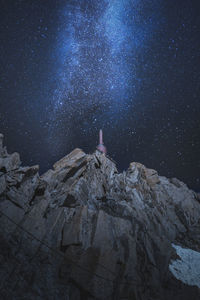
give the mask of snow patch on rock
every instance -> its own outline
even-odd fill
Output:
[[[195,251],[191,249],[181,248],[183,247],[173,244],[172,245],[176,251],[178,256],[181,258],[173,261],[172,261],[169,267],[170,270],[176,278],[189,285],[196,286],[200,288],[200,252]]]

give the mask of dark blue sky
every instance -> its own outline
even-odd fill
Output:
[[[41,172],[47,170],[57,160],[78,146],[87,152],[92,152],[98,142],[98,131],[101,127],[104,131],[104,140],[109,154],[117,163],[120,171],[128,167],[130,161],[138,161],[168,177],[177,177],[185,182],[193,189],[200,190],[200,76],[200,6],[198,1],[178,0],[173,1],[155,0],[148,1],[136,0],[107,0],[103,1],[89,0],[49,1],[1,0],[0,23],[1,32],[0,55],[1,62],[0,95],[0,130],[5,136],[5,142],[10,152],[19,151],[24,164],[40,164]]]

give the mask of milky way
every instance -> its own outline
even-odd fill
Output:
[[[1,34],[0,55],[0,130],[4,135],[9,152],[16,151],[20,153],[24,164],[39,164],[42,174],[57,160],[77,147],[81,148],[88,153],[93,152],[98,142],[98,132],[101,127],[104,133],[104,140],[110,156],[115,160],[120,171],[126,169],[131,161],[138,161],[168,177],[177,177],[196,190],[200,190],[200,138],[200,92],[199,88],[200,76],[200,34],[200,5],[198,0],[176,0],[172,1],[158,0],[59,0],[51,1],[29,0],[2,1],[0,13],[0,29]]]
[[[126,114],[130,106],[135,100],[140,85],[140,80],[136,74],[137,60],[138,52],[147,47],[157,23],[157,16],[159,12],[160,5],[159,1],[152,1],[150,6],[141,1],[136,1],[128,0],[124,1],[118,0],[96,1],[71,1],[62,7],[61,12],[61,29],[58,35],[57,40],[58,44],[56,53],[59,67],[57,69],[57,87],[53,95],[54,115],[58,117],[50,128],[50,134],[55,139],[55,127],[59,128],[59,132],[61,132],[61,126],[64,126],[66,135],[69,136],[74,117],[78,120],[82,120],[90,111],[92,122],[89,126],[94,126],[94,128],[114,126],[120,117],[126,118]],[[62,113],[66,116],[65,122],[59,118]],[[149,9],[150,13],[144,17],[144,12]],[[56,145],[59,146],[59,134],[56,134],[58,138]],[[55,146],[51,149],[55,152]],[[88,130],[83,126],[83,130]]]

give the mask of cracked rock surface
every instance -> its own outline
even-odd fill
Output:
[[[118,173],[115,163],[109,158],[97,151],[92,154],[86,154],[80,149],[76,149],[54,164],[53,168],[41,176],[38,175],[39,166],[23,167],[18,153],[8,154],[3,144],[3,135],[0,134],[0,293],[1,299],[60,299],[71,300],[98,299],[169,300],[200,299],[200,289],[194,280],[187,280],[188,284],[181,280],[181,275],[175,277],[169,267],[172,262],[181,259],[175,250],[174,245],[200,252],[200,196],[176,178],[169,179],[159,175],[155,170],[149,169],[140,163],[132,162],[126,172]],[[187,272],[192,272],[188,266]]]

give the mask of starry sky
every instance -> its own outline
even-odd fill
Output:
[[[0,130],[5,136],[5,143],[10,153],[15,151],[19,152],[24,165],[40,164],[40,173],[45,172],[56,161],[78,146],[88,153],[92,153],[98,143],[98,132],[101,127],[104,133],[104,141],[109,155],[116,161],[119,171],[126,169],[131,161],[141,162],[150,168],[156,169],[160,174],[169,177],[177,177],[193,189],[200,192],[200,11],[199,0],[47,0],[0,0],[1,7],[0,16]]]

